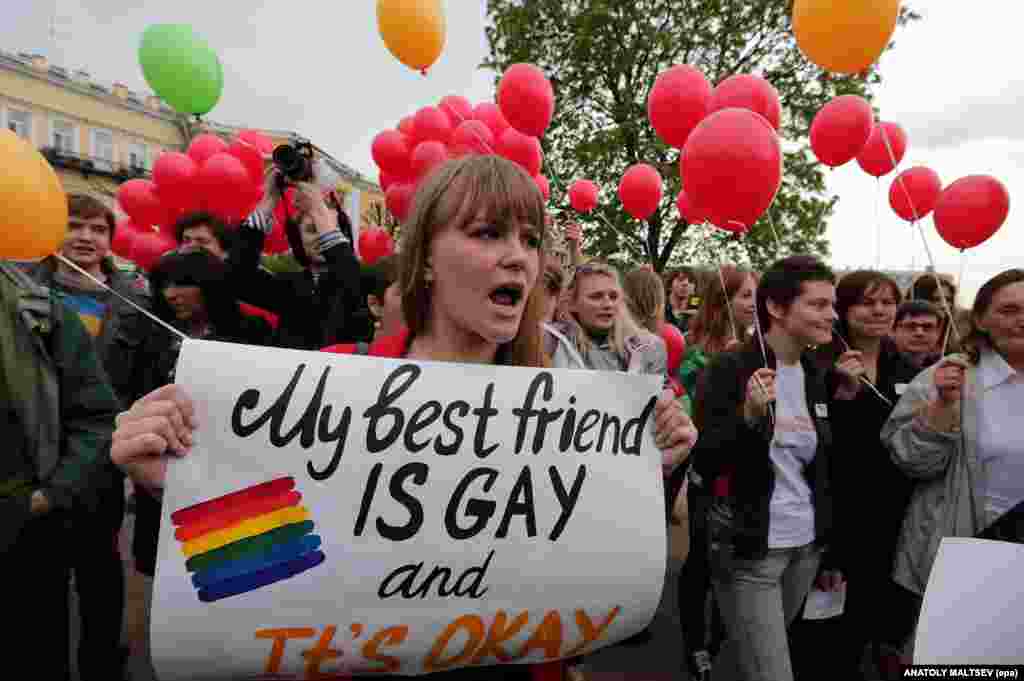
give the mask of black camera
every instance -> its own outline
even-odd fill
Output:
[[[272,161],[280,173],[279,182],[283,184],[314,181],[313,167],[314,155],[313,145],[309,142],[301,141],[294,141],[287,144],[280,145],[273,150]]]

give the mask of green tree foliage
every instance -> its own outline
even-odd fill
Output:
[[[824,170],[810,151],[808,132],[813,116],[829,99],[845,93],[868,97],[880,78],[876,70],[856,77],[829,76],[801,55],[790,28],[790,0],[487,0],[490,55],[482,66],[500,73],[512,63],[527,62],[543,68],[556,90],[556,116],[544,139],[545,171],[552,184],[551,212],[579,221],[584,228],[586,253],[627,264],[652,263],[656,270],[684,263],[746,262],[760,268],[793,251],[829,256],[825,228],[838,199],[826,191]],[[782,134],[785,166],[783,185],[772,208],[741,242],[722,231],[682,222],[674,203],[681,186],[677,152],[660,141],[647,120],[646,97],[659,73],[676,64],[689,64],[701,69],[713,85],[736,73],[757,73],[778,89],[783,106]],[[627,167],[642,161],[659,168],[666,192],[659,210],[643,225],[624,213],[617,196],[618,182]],[[576,178],[589,178],[601,186],[601,205],[589,216],[575,215],[567,203],[566,188]],[[919,16],[904,8],[901,26]],[[772,226],[781,243],[776,247]]]

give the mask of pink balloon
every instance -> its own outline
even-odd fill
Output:
[[[1009,193],[999,180],[987,175],[973,175],[959,179],[943,190],[934,209],[934,222],[939,235],[950,245],[961,250],[974,247],[984,242],[997,232],[1006,220],[1009,210]]]
[[[782,153],[779,139],[771,125],[762,116],[745,109],[724,109],[710,115],[694,129],[684,148],[683,189],[688,197],[713,224],[731,231],[743,231],[751,227],[771,204],[781,184],[782,172]]]
[[[144,231],[134,238],[128,258],[143,270],[150,271],[157,262],[163,255],[177,247],[174,238],[162,232]]]
[[[244,211],[253,204],[254,190],[250,174],[240,160],[228,153],[219,153],[210,158],[200,167],[197,180],[197,188],[203,199],[203,204],[208,210],[229,222],[237,220]]]
[[[588,213],[594,210],[598,204],[599,190],[597,185],[593,181],[582,179],[574,182],[569,189],[569,195],[570,205],[577,211],[583,213]]]
[[[251,145],[263,155],[267,155],[272,154],[274,147],[274,143],[268,136],[261,132],[256,130],[243,130],[238,134],[237,139]]]
[[[639,220],[644,220],[648,218],[658,209],[662,196],[662,178],[658,172],[653,166],[641,163],[630,167],[624,174],[619,184],[619,196],[625,209],[630,215]]]
[[[941,179],[937,173],[929,168],[921,166],[917,166],[904,171],[897,176],[890,186],[889,197],[890,204],[895,213],[905,220],[911,222],[926,216],[933,210],[942,191]]]
[[[469,100],[463,97],[454,95],[443,97],[438,108],[447,115],[453,128],[457,128],[458,126],[472,118],[473,108]]]
[[[448,160],[448,155],[447,148],[442,143],[435,141],[423,141],[413,151],[411,158],[411,165],[413,176],[417,179],[421,179],[425,177],[436,167]]]
[[[254,185],[262,185],[265,171],[265,164],[263,154],[253,145],[245,141],[238,139],[229,146],[228,153],[238,159],[245,167]]]
[[[532,176],[540,173],[543,160],[543,156],[540,143],[537,138],[528,136],[513,128],[509,128],[498,140],[497,147],[498,154],[507,159],[517,163],[522,167]]]
[[[456,127],[451,140],[451,147],[453,154],[459,156],[467,154],[479,154],[486,155],[495,153],[495,140],[493,132],[485,123],[477,120],[467,120]]]
[[[397,183],[391,185],[386,192],[385,197],[386,207],[399,222],[404,222],[407,218],[412,205],[414,194],[414,189],[411,184]]]
[[[833,99],[821,108],[813,120],[810,130],[811,147],[819,161],[831,167],[841,166],[853,159],[865,148],[874,126],[873,112],[869,103],[861,97],[854,95],[843,95]]]
[[[509,124],[527,136],[542,137],[550,124],[554,113],[554,92],[550,82],[541,69],[534,65],[521,63],[510,66],[503,75],[498,85],[496,101]]]
[[[779,129],[781,121],[781,106],[777,90],[766,80],[756,75],[738,74],[725,79],[714,88],[709,103],[708,114],[727,108],[744,108],[759,114],[767,120],[775,130]]]
[[[169,208],[188,209],[193,209],[197,207],[195,182],[198,172],[198,166],[188,155],[177,152],[163,152],[155,162],[153,168],[153,181],[158,196],[162,204]]]
[[[676,205],[681,217],[689,224],[696,224],[703,223],[706,219],[704,215],[696,207],[684,190],[680,190],[676,200]]]
[[[436,107],[422,107],[414,116],[414,135],[417,141],[421,143],[427,141],[437,141],[446,146],[450,140],[453,131],[453,127],[447,115]]]
[[[387,130],[378,134],[372,142],[371,153],[375,162],[381,170],[393,176],[400,177],[408,176],[410,172],[410,156],[411,150],[405,135],[395,130]]]
[[[881,122],[874,126],[866,144],[856,157],[859,164],[864,171],[875,177],[884,176],[896,168],[903,159],[907,145],[907,135],[898,124],[890,122]]]
[[[120,185],[117,195],[119,203],[124,211],[137,226],[150,227],[161,222],[165,215],[165,209],[155,189],[155,185],[150,180],[132,179]]]
[[[494,103],[486,102],[477,105],[473,111],[473,119],[482,122],[488,126],[497,141],[511,125],[508,122],[498,106]]]
[[[679,65],[666,70],[657,77],[647,99],[648,117],[658,136],[669,146],[682,148],[691,132],[707,114],[711,96],[711,86],[701,72],[695,68],[687,65]]]
[[[195,163],[200,167],[208,159],[216,154],[228,151],[228,144],[220,138],[211,134],[200,134],[193,139],[188,148],[187,155],[192,158]]]
[[[670,376],[675,374],[685,354],[686,343],[682,333],[675,325],[665,322],[661,322],[659,329],[659,334],[665,343],[667,351],[667,366]]]
[[[539,175],[532,176],[535,183],[536,183],[543,196],[545,201],[548,201],[550,197],[550,182],[546,176],[537,174]]]

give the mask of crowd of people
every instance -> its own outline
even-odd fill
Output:
[[[259,261],[281,193],[276,171],[269,170],[262,203],[237,227],[206,213],[186,214],[175,227],[178,246],[145,274],[120,270],[109,257],[115,215],[95,196],[70,195],[68,232],[59,256],[30,264],[0,263],[0,378],[9,454],[3,458],[0,573],[36,597],[9,642],[14,650],[33,651],[38,678],[69,678],[69,583],[78,592],[81,621],[77,665],[82,681],[124,679],[127,653],[121,642],[126,586],[117,543],[127,505],[135,514],[131,553],[139,573],[154,575],[162,489],[168,459],[189,454],[195,425],[192,401],[173,380],[182,337],[380,357],[660,375],[666,386],[655,407],[655,441],[662,455],[668,522],[687,522],[690,550],[679,576],[679,605],[688,671],[696,679],[709,679],[717,655],[731,646],[744,679],[777,681],[818,676],[862,678],[865,651],[885,676],[906,663],[931,565],[942,537],[983,535],[1024,501],[1024,428],[1012,409],[1024,399],[1024,269],[1006,270],[982,286],[970,311],[957,308],[954,281],[926,272],[905,292],[883,272],[860,270],[838,277],[818,258],[794,254],[760,272],[725,264],[706,273],[686,267],[662,277],[646,267],[624,272],[603,261],[583,261],[579,226],[564,228],[572,261],[566,266],[549,256],[552,226],[536,183],[515,164],[491,155],[447,161],[420,185],[396,254],[362,266],[352,246],[352,228],[336,197],[300,182],[286,230],[298,270],[272,274]],[[814,585],[823,590],[848,590],[838,634],[819,647],[798,641],[816,634],[793,625]],[[585,659],[475,670],[472,679],[579,678]],[[673,325],[686,335],[686,352],[678,366],[669,366],[664,325]]]

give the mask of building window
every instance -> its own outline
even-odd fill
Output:
[[[52,147],[66,153],[77,153],[77,140],[76,127],[68,121],[57,119],[52,119],[51,143]]]
[[[148,169],[148,160],[145,145],[140,143],[131,143],[128,148],[128,163],[131,168],[143,170]]]
[[[7,128],[23,139],[31,142],[31,114],[26,111],[22,111],[14,109],[7,109],[7,113],[6,122]]]
[[[114,151],[113,146],[113,133],[107,130],[97,129],[92,131],[92,150],[91,155],[97,168],[109,172],[113,170]]]

